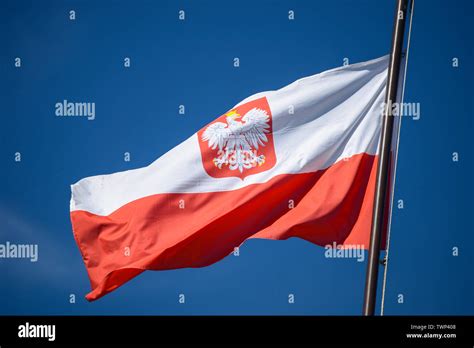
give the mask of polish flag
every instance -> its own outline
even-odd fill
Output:
[[[89,275],[92,291],[85,297],[89,300],[96,300],[146,270],[165,270],[189,267],[203,267],[214,263],[227,256],[249,238],[258,238],[279,240],[298,237],[321,246],[335,243],[344,247],[359,247],[368,248],[374,195],[378,146],[380,138],[388,61],[386,56],[372,61],[341,67],[301,79],[278,90],[259,93],[244,100],[146,167],[112,174],[88,177],[71,186],[72,194],[70,206],[73,231]]]

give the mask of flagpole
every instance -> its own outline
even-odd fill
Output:
[[[381,236],[384,226],[384,214],[387,210],[385,205],[387,196],[388,182],[390,171],[390,162],[392,137],[394,120],[392,116],[392,108],[387,106],[384,110],[381,138],[379,148],[379,158],[378,162],[374,200],[372,224],[366,276],[363,311],[363,315],[368,316],[374,315],[375,310],[378,274],[380,252]],[[390,106],[396,102],[398,82],[401,63],[408,0],[397,0],[389,64],[385,100],[385,105]]]

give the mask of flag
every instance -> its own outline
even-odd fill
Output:
[[[369,61],[341,67],[298,80],[278,90],[259,93],[242,101],[146,167],[112,174],[85,178],[71,186],[72,195],[70,205],[72,228],[90,279],[92,290],[85,298],[92,301],[112,291],[145,270],[163,270],[210,265],[227,256],[249,238],[258,238],[279,240],[298,237],[322,246],[335,243],[344,247],[368,247],[374,194],[378,145],[380,140],[382,107],[387,76],[388,56]]]

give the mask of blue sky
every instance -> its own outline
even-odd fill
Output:
[[[207,268],[146,272],[93,304],[84,299],[90,284],[71,230],[69,218],[70,185],[83,177],[144,167],[241,100],[257,92],[279,88],[299,78],[342,65],[344,57],[353,63],[379,57],[389,52],[395,1],[364,0],[306,1],[90,1],[19,1],[2,1],[0,8],[1,125],[0,130],[0,243],[38,243],[39,261],[0,259],[0,314],[361,314],[366,264],[352,259],[325,259],[323,248],[298,239],[283,241],[250,240],[241,247],[240,256],[231,256]],[[421,120],[403,119],[395,197],[404,201],[404,209],[394,210],[385,314],[474,314],[472,187],[473,168],[472,37],[473,2],[458,0],[453,2],[416,0],[405,101],[421,103]],[[55,104],[63,100],[96,102],[96,119],[55,117]],[[178,10],[186,11],[186,21],[178,21]],[[123,68],[124,57],[131,57],[131,68]],[[177,114],[180,103],[186,106],[186,115]],[[288,10],[295,10],[295,20],[288,21]],[[131,153],[131,162],[123,161],[124,151]],[[69,10],[76,10],[76,20],[69,20]],[[240,58],[240,68],[233,68],[233,58]],[[452,68],[452,57],[459,58],[459,67]],[[179,294],[185,294],[186,304],[178,303]],[[21,69],[14,66],[16,56],[21,58]],[[14,162],[15,152],[21,152],[21,162]],[[295,295],[295,303],[288,304],[288,294]],[[452,162],[453,151],[459,154],[459,162]],[[459,256],[452,256],[452,247],[459,248]],[[76,302],[71,305],[69,294],[75,294]],[[405,303],[397,303],[399,293],[403,295]]]

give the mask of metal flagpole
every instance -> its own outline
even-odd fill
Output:
[[[374,315],[376,299],[381,235],[384,228],[384,218],[387,189],[388,189],[388,180],[390,172],[390,161],[392,137],[394,120],[392,116],[392,105],[396,102],[398,82],[400,69],[406,19],[407,7],[408,0],[397,0],[391,49],[388,69],[388,73],[383,120],[376,180],[372,223],[364,297],[363,315],[368,316]]]
[[[406,78],[409,59],[410,46],[415,2],[415,0],[410,0],[409,9],[409,17],[407,41],[406,48],[402,57],[403,61],[402,67],[403,71],[401,76],[402,80],[399,85],[399,91],[398,95],[400,96],[398,100],[401,104],[404,100],[404,95],[406,82]],[[391,173],[391,177],[393,180],[390,185],[390,190],[389,194],[391,195],[390,199],[391,203],[390,207],[393,211],[394,199],[393,195],[396,182],[396,172],[400,137],[403,113],[400,113],[395,120],[395,127],[393,143],[392,167],[393,173]],[[385,292],[386,292],[387,276],[390,258],[389,254],[391,230],[391,226],[392,214],[390,214],[388,218],[386,243],[384,260],[385,260],[382,284],[381,298],[380,315],[384,315]]]

